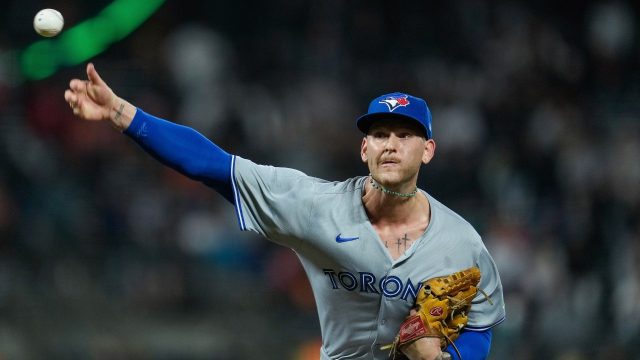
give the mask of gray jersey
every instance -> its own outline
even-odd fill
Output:
[[[481,293],[475,298],[469,314],[467,329],[479,331],[489,329],[504,320],[505,313],[502,288],[497,269],[478,234],[468,222],[426,193],[431,206],[431,220],[425,232],[401,257],[394,261],[382,243],[367,216],[361,198],[367,177],[357,177],[341,182],[330,182],[308,176],[296,170],[258,165],[236,156],[232,160],[233,186],[237,213],[241,229],[258,232],[274,242],[292,248],[299,257],[311,283],[317,306],[323,341],[320,359],[387,359],[388,351],[379,350],[381,345],[392,343],[401,323],[407,316],[422,282],[433,277],[446,275],[475,265],[480,268],[482,277],[479,287],[491,297],[492,306]]]

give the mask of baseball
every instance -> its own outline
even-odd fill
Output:
[[[57,35],[62,29],[64,25],[64,20],[62,15],[59,11],[52,9],[43,9],[36,14],[34,18],[33,25],[36,32],[40,35],[46,37],[52,37]]]

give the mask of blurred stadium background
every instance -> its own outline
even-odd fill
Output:
[[[482,234],[502,273],[508,320],[496,328],[491,359],[640,359],[640,78],[639,3],[631,1],[455,1],[359,2],[334,0],[208,1],[9,0],[2,3],[0,42],[0,359],[318,359],[319,332],[312,295],[295,255],[256,236],[239,232],[231,205],[209,189],[159,165],[128,139],[103,124],[85,124],[74,119],[62,96],[69,79],[82,76],[89,58],[116,92],[151,113],[196,128],[229,151],[258,162],[297,168],[311,175],[337,180],[367,172],[358,157],[360,136],[353,123],[374,96],[397,89],[425,97],[432,107],[437,153],[434,162],[423,170],[420,186],[468,219]],[[58,8],[66,18],[65,33],[53,40],[38,38],[31,26],[33,14],[44,7]]]

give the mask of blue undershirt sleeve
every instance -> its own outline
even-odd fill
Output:
[[[162,163],[170,167],[192,179],[200,181],[214,189],[230,202],[234,204],[231,180],[231,155],[220,148],[204,136],[192,128],[173,123],[150,115],[138,108],[130,126],[123,132],[130,137],[151,155]]]
[[[492,330],[489,329],[484,331],[463,331],[460,335],[454,342],[461,354],[463,360],[483,360],[487,359],[490,349],[492,337]],[[445,350],[452,355],[452,359],[457,360],[461,360],[454,349],[452,345],[448,345]]]

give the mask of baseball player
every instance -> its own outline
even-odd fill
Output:
[[[100,77],[92,64],[87,64],[87,80],[72,79],[64,95],[75,115],[85,120],[107,121],[130,137],[155,158],[185,175],[215,189],[234,205],[240,229],[258,232],[273,242],[294,249],[307,274],[316,300],[322,335],[321,359],[387,359],[390,355],[383,345],[393,343],[404,319],[408,317],[422,284],[425,280],[475,266],[482,272],[479,287],[484,293],[475,297],[468,314],[468,321],[454,344],[464,360],[485,359],[489,352],[493,327],[504,320],[505,314],[501,284],[497,268],[478,234],[470,224],[424,191],[416,187],[420,167],[433,159],[436,145],[432,137],[430,112],[424,100],[407,94],[397,93],[380,96],[372,101],[366,114],[357,119],[357,126],[365,135],[362,140],[360,156],[371,174],[335,183],[308,176],[297,170],[260,165],[224,151],[193,129],[154,117],[117,96]],[[412,360],[460,358],[449,344],[444,350],[437,338],[425,337],[400,348],[401,354]]]

